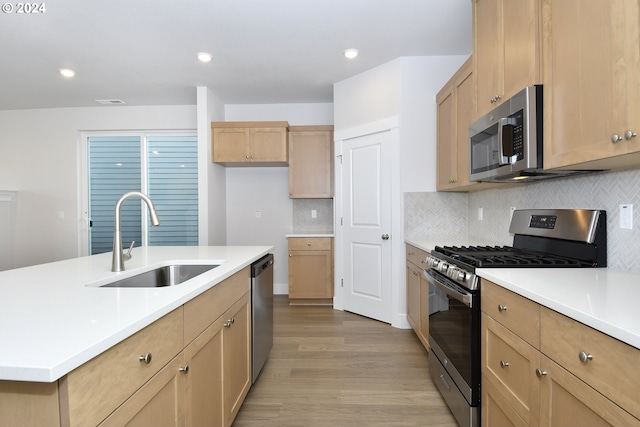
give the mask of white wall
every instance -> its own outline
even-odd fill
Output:
[[[436,114],[435,95],[465,60],[468,56],[446,56],[442,57],[405,57],[397,59],[335,84],[334,89],[334,118],[336,135],[348,134],[354,137],[359,129],[376,128],[381,122],[397,123],[398,145],[392,151],[398,157],[391,160],[392,176],[392,231],[391,290],[392,326],[409,328],[406,318],[406,275],[404,255],[403,216],[402,194],[408,189],[435,190]],[[341,246],[342,233],[339,227],[336,231],[336,283],[342,273]],[[341,293],[336,292],[336,307],[341,308]],[[336,198],[340,198],[341,190],[336,188]],[[336,200],[336,206],[341,207],[340,200]],[[336,152],[341,152],[340,147],[336,147]]]
[[[206,87],[197,87],[197,127],[199,158],[199,212],[199,245],[226,245],[226,172],[224,167],[212,162],[211,121],[224,121],[224,104]]]
[[[176,129],[196,129],[196,106],[157,106],[145,107],[107,106],[102,107],[0,111],[0,189],[18,191],[15,216],[14,268],[75,257],[79,255],[78,148],[81,131],[107,130]]]
[[[288,250],[285,235],[291,233],[293,228],[292,203],[288,196],[288,167],[230,167],[226,169],[227,245],[271,245],[275,246],[274,283],[274,293],[281,294],[288,294]],[[225,121],[288,121],[290,125],[333,125],[333,105],[329,103],[320,104],[271,104],[225,105]],[[261,218],[256,218],[256,210],[261,212]]]

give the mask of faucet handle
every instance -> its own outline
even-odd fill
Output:
[[[135,243],[135,240],[133,240],[126,254],[123,255],[124,259],[127,260],[131,259],[132,258],[132,254],[131,253]]]

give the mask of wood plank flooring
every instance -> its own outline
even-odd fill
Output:
[[[276,296],[274,311],[274,346],[260,376],[250,391],[232,427],[276,426],[280,427],[347,426],[428,426],[457,427],[455,420],[429,377],[426,351],[412,331],[396,329],[387,324],[346,312],[334,310],[330,307],[306,306],[289,306],[287,296]]]

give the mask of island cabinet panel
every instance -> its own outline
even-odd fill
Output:
[[[57,382],[51,383],[39,383],[16,381],[0,381],[0,427],[28,426],[33,427],[60,427],[59,399]]]
[[[61,417],[63,426],[90,426],[97,425],[178,354],[183,350],[183,309],[180,307],[108,350],[71,372],[60,380]]]

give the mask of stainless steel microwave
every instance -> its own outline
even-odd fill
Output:
[[[544,179],[590,172],[595,171],[555,170],[543,170],[543,128],[542,115],[543,85],[534,85],[524,89],[469,126],[470,172],[470,181],[512,182]]]

